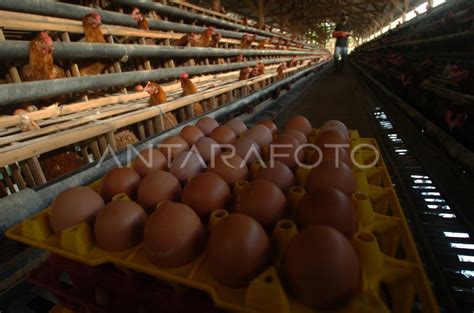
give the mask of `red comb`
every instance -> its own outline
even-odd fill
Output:
[[[189,77],[188,73],[181,73],[180,76],[180,78],[185,79]]]
[[[52,39],[48,34],[47,32],[42,32],[41,31],[40,36],[44,42],[48,44],[52,44]]]
[[[101,15],[97,12],[95,11],[90,14],[96,19],[100,21],[101,21]]]
[[[140,11],[138,8],[134,8],[132,12],[132,14],[136,14],[141,12]]]

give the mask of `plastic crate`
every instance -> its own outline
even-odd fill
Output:
[[[376,152],[368,148],[360,149],[355,156],[359,163],[371,164],[377,153],[381,156],[374,167],[366,170],[353,169],[357,184],[357,191],[353,196],[359,219],[359,230],[353,238],[353,245],[359,258],[362,272],[362,280],[357,294],[346,307],[330,312],[382,312],[405,313],[417,308],[418,311],[434,313],[439,311],[401,207],[375,140],[370,138],[360,138],[357,131],[351,131],[351,145],[369,144],[376,148]],[[54,235],[49,227],[48,208],[42,212],[7,231],[7,237],[41,248],[85,264],[94,266],[108,262],[154,276],[170,282],[179,284],[205,291],[211,296],[218,307],[237,311],[258,312],[320,312],[302,305],[286,288],[280,281],[278,273],[282,252],[290,240],[298,232],[292,220],[283,220],[278,223],[273,233],[274,251],[277,256],[272,266],[262,273],[249,284],[247,288],[230,288],[222,285],[213,279],[208,270],[205,252],[193,261],[181,267],[169,269],[161,268],[152,264],[141,244],[130,250],[118,253],[106,253],[94,244],[91,227],[86,223],[64,230],[61,235]],[[290,207],[294,207],[304,194],[304,188],[296,186],[289,191],[288,198]],[[303,185],[309,171],[299,168],[296,173],[298,183]],[[210,226],[227,213],[216,211],[211,215]],[[100,180],[89,186],[96,189],[100,186]]]

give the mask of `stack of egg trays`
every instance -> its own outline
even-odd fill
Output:
[[[357,131],[350,131],[352,148],[362,143],[376,148],[366,147],[358,150],[354,155],[360,164],[372,164],[378,153],[379,157],[375,165],[368,169],[352,168],[357,184],[357,191],[353,195],[353,201],[358,214],[359,228],[352,240],[353,246],[358,256],[362,277],[358,291],[350,303],[339,309],[331,311],[335,313],[378,312],[409,313],[416,307],[418,311],[434,313],[440,312],[397,197],[376,141],[371,138],[360,138]],[[58,235],[54,234],[49,224],[49,208],[9,229],[6,234],[10,238],[51,252],[82,263],[93,266],[109,262],[140,272],[152,275],[173,284],[178,284],[204,291],[210,295],[217,307],[234,311],[257,312],[298,313],[321,312],[316,309],[307,307],[297,300],[282,282],[280,268],[282,256],[290,240],[299,231],[292,220],[281,220],[275,227],[272,234],[274,260],[272,265],[250,282],[246,288],[230,288],[219,283],[209,274],[206,257],[206,251],[190,263],[177,268],[160,268],[153,264],[148,258],[142,244],[127,251],[112,253],[101,250],[95,243],[91,226],[85,223],[67,229]],[[298,185],[291,188],[287,196],[290,207],[294,208],[305,193],[303,186],[309,171],[300,167],[296,172]],[[211,216],[208,227],[209,232],[218,221],[229,213],[223,210],[217,210]],[[100,187],[101,179],[88,186],[96,191]],[[246,185],[238,183],[236,188]]]

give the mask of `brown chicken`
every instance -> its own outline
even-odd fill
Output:
[[[100,28],[101,22],[101,17],[99,13],[93,12],[83,17],[83,26],[85,37],[86,42],[93,43],[106,43],[105,39]],[[108,65],[104,63],[100,62],[92,61],[82,61],[77,63],[79,68],[81,76],[85,76],[96,75],[101,73],[105,70]]]
[[[253,78],[258,76],[260,75],[259,73],[259,69],[257,67],[253,67],[250,71],[249,78]]]
[[[82,20],[83,29],[85,34],[85,38],[86,42],[93,43],[107,43],[100,28],[102,24],[100,14],[96,12],[92,12],[92,13],[85,15]]]
[[[262,62],[258,62],[256,66],[256,67],[258,71],[259,75],[261,75],[265,74],[265,66]]]
[[[287,66],[286,62],[282,62],[277,68],[277,73],[276,80],[279,81],[283,80],[284,78],[284,72],[287,68]],[[278,98],[281,92],[281,88],[277,88],[272,94],[272,99],[274,99]],[[287,84],[283,86],[283,89],[290,90],[290,88],[289,84]]]
[[[157,84],[153,82],[148,82],[144,89],[144,91],[149,93],[150,95],[149,101],[148,101],[150,105],[157,105],[165,103],[167,100],[167,94],[162,87]]]
[[[211,0],[211,10],[215,12],[221,12],[221,4],[220,0]]]
[[[195,33],[189,33],[191,34],[186,34],[182,36],[182,37],[171,42],[171,45],[174,46],[186,46],[190,45],[193,46],[196,44],[196,40],[197,38]]]
[[[244,34],[241,39],[241,44],[240,48],[242,49],[246,49],[250,48],[253,42],[256,41],[256,35],[254,35]]]
[[[238,54],[240,55],[231,58],[231,63],[242,62],[244,59],[243,54]]]
[[[148,82],[144,89],[144,91],[148,92],[150,95],[148,102],[151,106],[163,104],[167,101],[167,95],[163,88],[157,84],[153,82]],[[177,120],[174,114],[170,112],[167,112],[164,117],[164,129],[168,129],[178,124]]]
[[[217,48],[219,47],[218,45],[222,37],[220,33],[216,32],[215,31],[212,35],[210,45],[209,43],[209,47]]]
[[[269,44],[270,42],[270,40],[268,39],[262,39],[258,41],[258,49],[265,49],[265,45]]]
[[[138,8],[134,8],[131,15],[132,15],[133,19],[137,22],[138,26],[139,29],[146,30],[150,30],[149,27],[148,22],[144,15],[142,14]]]
[[[19,73],[20,77],[23,82],[31,81],[57,79],[65,78],[65,71],[60,67],[54,64],[53,55],[54,48],[52,39],[46,32],[42,32],[30,42],[29,55],[29,62],[25,65],[21,67]],[[40,128],[35,121],[29,118],[26,113],[37,110],[36,106],[30,104],[26,104],[23,109],[19,109],[14,112],[14,115],[20,115],[21,119],[22,131],[29,131]],[[65,100],[66,96],[59,96],[54,98],[42,99],[48,104],[55,103],[56,105]]]
[[[295,55],[291,60],[287,62],[287,67],[289,68],[294,67],[298,65],[298,61],[296,60]]]
[[[53,63],[53,54],[54,48],[52,38],[45,32],[41,32],[37,37],[30,42],[29,55],[29,63],[21,67],[19,72],[21,80],[25,82],[28,81],[45,80],[63,78],[65,77],[65,73],[63,69]]]
[[[280,64],[277,69],[277,77],[276,75],[277,81],[278,81],[282,80],[284,77],[284,70],[288,69],[287,68],[287,64],[284,62]]]
[[[211,26],[209,26],[203,31],[201,35],[195,42],[194,46],[201,47],[209,47],[211,43],[213,34],[215,33],[215,27]]]
[[[186,96],[191,95],[197,93],[197,89],[193,82],[189,79],[189,75],[186,73],[181,73],[180,78],[181,86],[183,90],[182,96]],[[203,109],[200,103],[194,103],[193,106],[193,111],[195,116],[200,115],[203,113]]]
[[[242,68],[239,74],[239,80],[245,80],[249,78],[250,70],[250,68],[249,67],[245,67],[243,68]]]

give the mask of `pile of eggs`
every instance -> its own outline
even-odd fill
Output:
[[[51,205],[50,222],[55,233],[84,222],[92,223],[97,246],[108,252],[117,252],[130,249],[142,242],[149,259],[158,267],[171,268],[182,266],[192,261],[205,250],[210,273],[217,282],[230,287],[244,287],[272,263],[273,243],[269,236],[279,220],[292,218],[300,231],[290,241],[282,259],[280,273],[290,292],[303,303],[314,308],[329,309],[343,305],[349,301],[359,287],[360,273],[358,261],[350,241],[357,229],[357,216],[351,198],[356,189],[348,146],[350,138],[348,128],[340,121],[328,121],[316,132],[306,117],[296,116],[289,120],[281,132],[271,120],[262,120],[249,130],[241,120],[233,119],[222,125],[210,117],[203,117],[194,125],[184,126],[179,135],[166,138],[158,148],[145,149],[136,156],[130,168],[114,168],[105,175],[97,192],[87,187],[74,187],[61,192]],[[295,173],[302,164],[311,164],[320,161],[310,172],[304,186],[306,193],[294,209],[290,209],[287,197],[291,187],[296,185]],[[211,227],[205,227],[210,221],[210,215],[219,209],[231,212]],[[322,152],[321,158],[307,155],[303,146],[313,142]],[[346,144],[337,153],[326,144]],[[335,163],[336,155],[341,162]]]

